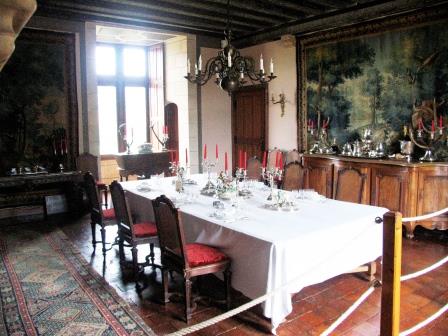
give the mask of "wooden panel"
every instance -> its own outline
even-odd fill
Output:
[[[350,202],[366,204],[370,204],[370,168],[366,167],[362,165],[343,162],[339,162],[334,165],[334,199]]]
[[[399,211],[406,216],[410,215],[407,209],[407,197],[409,181],[409,169],[405,168],[382,166],[380,167],[376,167],[372,169],[371,204],[376,206],[385,207],[392,211]]]
[[[448,167],[439,167],[436,169],[423,169],[419,171],[418,178],[417,214],[421,215],[436,211],[448,207]],[[448,214],[445,214],[426,221],[421,221],[416,223],[430,229],[448,229]]]

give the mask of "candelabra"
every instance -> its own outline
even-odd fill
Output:
[[[154,125],[153,123],[150,127],[153,133],[157,140],[162,146],[162,150],[165,151],[167,150],[167,145],[169,138],[167,131],[167,126],[164,126],[164,131],[162,136],[160,137],[159,137],[154,129]]]
[[[274,200],[274,181],[281,181],[282,177],[282,173],[283,173],[281,168],[274,168],[268,169],[264,166],[262,169],[262,178],[266,181],[267,181],[270,187],[270,194],[267,199],[268,200]]]
[[[251,194],[250,190],[247,189],[246,181],[247,177],[247,170],[243,168],[237,168],[235,172],[236,181],[237,185],[237,190],[239,195],[244,196],[248,196]],[[240,188],[240,182],[242,182],[242,188]]]
[[[126,133],[126,124],[124,123],[118,127],[118,132],[126,148],[127,155],[131,153],[130,147],[132,146],[133,142],[133,130],[131,127],[131,141],[129,141],[129,140]]]
[[[204,159],[202,163],[203,167],[207,170],[207,176],[208,176],[206,185],[204,187],[201,191],[201,193],[205,195],[212,196],[216,193],[216,189],[214,184],[212,183],[211,178],[211,169],[217,165],[218,161],[213,162],[210,160]]]
[[[184,177],[186,169],[184,167],[180,166],[179,162],[178,162],[172,161],[174,162],[170,162],[170,166],[169,169],[172,174],[176,174],[175,187],[176,191],[179,192],[183,192],[184,188],[183,187]]]
[[[437,143],[441,143],[445,141],[448,146],[448,137],[445,133],[441,115],[440,117],[438,127],[436,127],[437,121],[437,107],[441,105],[436,103],[435,98],[433,102],[424,101],[420,106],[414,106],[412,118],[412,121],[409,126],[410,131],[409,134],[412,142],[417,146],[425,150],[425,152],[423,156],[419,158],[420,161],[431,162],[436,161],[436,156],[434,153],[434,149]],[[428,122],[432,123],[430,127],[427,126]]]
[[[307,130],[310,136],[314,143],[313,144],[309,151],[310,154],[314,154],[318,153],[323,154],[335,154],[331,147],[331,145],[328,141],[328,135],[327,128],[329,124],[329,119],[327,119],[323,124],[321,128],[315,128],[312,121],[308,122]]]

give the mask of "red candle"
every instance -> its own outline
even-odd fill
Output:
[[[422,119],[420,119],[422,118],[418,119],[418,129],[421,130],[422,128]]]
[[[265,168],[266,168],[267,152],[265,150],[263,154],[263,158],[262,167]]]
[[[215,154],[217,161],[219,156],[218,148],[218,144],[216,144],[215,149]]]
[[[283,153],[279,152],[279,168],[282,169],[283,169],[283,161],[282,154]]]
[[[441,114],[439,117],[439,128],[442,128],[443,126],[443,119]]]
[[[244,165],[244,169],[248,168],[247,167],[247,153],[245,150],[244,155],[244,159],[243,163]]]
[[[228,155],[226,151],[225,153],[225,172],[229,171],[228,170]]]
[[[432,121],[431,128],[432,132],[436,131],[435,130],[435,123],[433,119]]]
[[[204,144],[204,154],[203,152],[204,160],[208,159],[207,158],[207,144]]]
[[[185,149],[185,153],[186,161],[186,165],[188,165],[188,151],[186,147]]]

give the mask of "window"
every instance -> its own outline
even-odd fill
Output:
[[[127,137],[133,148],[150,140],[149,127],[150,115],[158,115],[163,109],[163,75],[163,47],[159,45],[154,47],[138,47],[123,45],[109,45],[99,44],[96,48],[96,70],[98,81],[97,91],[98,97],[100,151],[101,155],[111,154],[124,151],[125,146],[118,133],[118,127],[125,122]],[[155,52],[158,57],[154,57]]]

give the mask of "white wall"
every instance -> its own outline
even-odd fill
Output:
[[[297,104],[296,95],[297,87],[296,64],[296,45],[285,47],[280,40],[247,48],[240,50],[242,55],[252,57],[256,60],[257,68],[261,52],[264,59],[265,71],[269,71],[269,63],[272,56],[274,63],[274,71],[277,78],[269,83],[269,100],[274,93],[274,97],[277,101],[279,93],[284,93],[286,97],[285,115],[281,117],[281,105],[269,103],[268,107],[269,111],[269,139],[268,148],[276,147],[285,150],[297,149]],[[202,87],[201,96],[202,138],[202,143],[208,143],[208,152],[214,155],[214,147],[217,142],[221,152],[228,151],[230,163],[232,162],[231,157],[231,100],[227,93],[219,89],[211,78],[209,83]],[[204,64],[209,58],[217,55],[218,49],[200,48]],[[219,168],[223,169],[223,160],[221,160]]]
[[[199,140],[198,131],[198,115],[197,92],[196,86],[188,82],[184,77],[187,72],[187,56],[192,60],[196,60],[196,40],[195,36],[188,35],[174,38],[167,40],[165,46],[165,74],[166,96],[166,103],[175,103],[178,107],[179,139],[179,158],[182,165],[185,161],[185,147],[189,152],[189,161],[192,173],[198,172],[199,166],[199,157],[198,144]]]
[[[281,109],[280,104],[274,104],[269,101],[269,148],[277,147],[283,150],[289,150],[297,148],[297,101],[296,96],[297,88],[296,55],[296,49],[295,45],[285,46],[281,40],[254,46],[240,50],[242,55],[252,57],[256,62],[256,69],[259,70],[259,62],[260,54],[263,55],[265,72],[269,72],[269,64],[272,57],[274,64],[274,72],[277,77],[269,83],[269,100],[273,96],[277,102],[280,93],[284,93],[286,96],[285,115],[281,118]]]
[[[207,143],[209,158],[215,158],[215,145],[218,144],[220,155],[218,166],[218,171],[224,170],[224,154],[227,150],[228,156],[229,168],[231,168],[232,162],[231,124],[231,99],[227,92],[219,89],[214,82],[214,78],[211,78],[209,82],[201,88],[201,105],[202,127],[202,146]],[[201,48],[201,54],[204,62],[211,58],[216,56],[219,50],[211,48]]]

